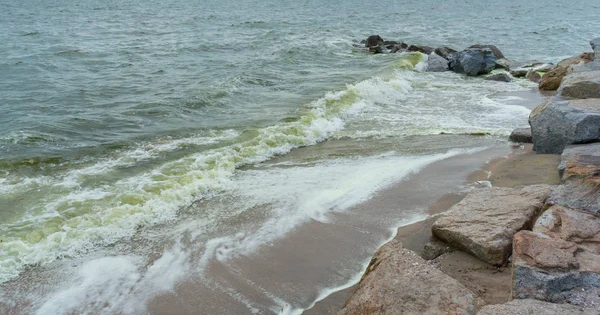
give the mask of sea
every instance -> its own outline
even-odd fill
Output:
[[[247,314],[300,313],[330,293],[356,283],[365,267],[365,257],[390,237],[393,227],[427,217],[423,208],[403,209],[401,199],[393,216],[377,221],[377,209],[364,219],[389,232],[362,247],[357,245],[342,256],[330,255],[329,260],[342,259],[335,269],[324,264],[308,264],[295,275],[323,274],[300,288],[285,276],[282,267],[325,252],[297,254],[308,241],[296,240],[286,253],[265,258],[265,252],[308,224],[318,224],[324,232],[361,204],[377,197],[378,193],[411,177],[432,164],[501,146],[508,147],[507,136],[514,128],[527,127],[530,109],[520,103],[518,93],[535,89],[535,84],[524,79],[500,83],[448,72],[426,72],[427,56],[417,53],[369,54],[359,42],[376,33],[387,40],[461,50],[473,44],[495,44],[507,58],[522,61],[555,62],[591,49],[588,41],[600,35],[600,3],[596,0],[535,2],[488,0],[375,1],[339,0],[183,0],[179,1],[133,0],[0,0],[0,310],[4,314],[144,314],[148,313]],[[317,239],[326,245],[336,234]]]

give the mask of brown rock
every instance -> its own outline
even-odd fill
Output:
[[[564,315],[568,314],[573,315],[596,315],[597,313],[593,308],[586,308],[565,304],[557,304],[534,300],[532,299],[519,299],[498,305],[488,305],[482,308],[476,315],[532,315],[536,314],[553,315]]]
[[[593,53],[583,53],[581,55],[565,59],[558,63],[556,67],[543,75],[539,87],[542,90],[557,90],[560,86],[563,79],[569,72],[569,67],[574,64],[581,62],[590,62],[593,58]]]
[[[494,45],[485,45],[477,44],[469,47],[470,48],[485,48],[490,49],[496,58],[497,59],[503,59],[505,58],[501,51]]]
[[[547,185],[533,185],[519,188],[509,188],[495,187],[478,190],[468,195],[463,200],[441,216],[433,225],[432,231],[435,236],[453,246],[470,253],[486,262],[495,265],[504,265],[511,254],[513,235],[521,230],[531,227],[535,215],[542,207],[546,199],[552,190],[553,186]]]
[[[559,206],[552,206],[537,219],[533,228],[533,232],[539,233],[555,239],[560,239],[577,244],[579,247],[596,254],[600,254],[600,218],[597,216],[585,211],[570,209]]]
[[[560,176],[565,180],[573,176],[593,176],[597,173],[600,173],[600,143],[589,143],[591,144],[569,145],[564,149],[561,155],[561,162],[558,167]],[[569,171],[565,176],[564,172],[567,167],[569,165]]]
[[[342,315],[349,314],[476,314],[477,310],[483,305],[483,301],[461,284],[430,265],[415,253],[402,247],[400,242],[393,240],[380,248],[375,255],[365,273],[355,293],[338,314]]]

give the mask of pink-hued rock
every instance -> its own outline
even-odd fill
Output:
[[[467,195],[463,200],[441,216],[434,224],[432,228],[433,234],[440,239],[493,265],[504,265],[511,254],[513,237],[518,231],[531,227],[536,214],[543,206],[545,201],[554,187],[549,185],[533,185],[516,188],[495,187],[478,190]]]
[[[430,265],[415,253],[403,248],[399,241],[393,240],[380,248],[376,253],[362,279],[357,290],[338,315],[361,314],[474,314],[485,303],[462,284]]]

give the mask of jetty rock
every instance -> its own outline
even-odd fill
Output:
[[[357,290],[343,308],[337,315],[364,314],[462,314],[476,314],[479,309],[485,302],[462,284],[431,265],[412,251],[403,248],[401,242],[393,240],[383,246],[377,251],[359,284]]]
[[[490,49],[494,55],[496,59],[504,59],[505,57],[501,51],[494,45],[487,45],[477,44],[469,47],[467,48],[470,49]]]
[[[510,76],[505,73],[496,73],[498,74],[493,74],[486,77],[485,80],[493,81],[506,82],[511,82],[512,80]]]
[[[428,55],[428,61],[427,59],[428,64],[427,69],[426,71],[431,72],[443,72],[449,70],[448,61],[442,57],[435,53],[432,53]]]
[[[569,99],[577,99],[600,98],[600,63],[591,63],[583,65],[570,68],[572,72],[564,77],[557,94],[564,98]]]
[[[559,88],[564,77],[569,73],[569,69],[572,65],[580,63],[587,63],[593,60],[594,56],[594,53],[582,53],[580,55],[568,58],[561,61],[553,68],[543,75],[539,85],[540,90],[556,90]]]
[[[469,48],[469,49],[456,53],[450,61],[449,66],[450,70],[459,73],[463,73],[469,76],[475,76],[490,73],[496,66],[495,60],[497,59],[491,49],[487,48]]]
[[[509,140],[513,142],[522,143],[532,143],[532,137],[531,128],[518,128],[514,130],[513,130],[509,137]]]
[[[530,113],[529,122],[531,127],[534,149],[537,153],[554,154],[561,154],[563,150],[567,145],[588,143],[600,141],[600,103],[600,99],[591,99],[563,100],[557,97],[553,97],[544,104],[537,107]]]
[[[541,209],[554,187],[550,185],[532,185],[514,188],[494,187],[477,190],[469,194],[460,202],[441,215],[433,224],[432,231],[437,238],[480,259],[493,265],[500,266],[505,264],[511,254],[513,237],[518,231],[532,227],[535,216]]]
[[[556,303],[567,303],[582,307],[594,307],[596,312],[600,311],[600,218],[586,211],[571,209],[557,206],[553,206],[541,215],[536,222],[532,231],[521,231],[514,237],[513,262],[513,297],[520,299],[534,299]]]
[[[516,299],[504,304],[492,305],[487,305],[480,310],[476,315],[527,315],[531,314],[558,315],[597,315],[597,312],[592,308],[587,308],[565,304],[557,304],[530,299]]]
[[[435,53],[447,60],[451,60],[453,56],[453,55],[457,53],[457,50],[451,48],[447,46],[441,46],[443,47],[439,47],[434,50]]]

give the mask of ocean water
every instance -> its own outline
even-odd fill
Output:
[[[250,257],[310,220],[328,222],[331,213],[343,212],[432,163],[501,143],[513,128],[527,126],[528,109],[501,93],[529,90],[535,85],[519,79],[511,83],[490,82],[449,73],[424,73],[427,57],[418,53],[373,55],[356,46],[369,35],[378,34],[386,39],[433,46],[447,45],[459,49],[478,43],[497,45],[509,59],[555,62],[589,49],[589,39],[598,37],[600,6],[596,1],[556,1],[542,6],[529,1],[377,1],[211,1],[25,1],[3,3],[0,15],[0,199],[0,308],[47,314],[75,312],[145,313],[145,303],[157,294],[170,290],[186,277],[201,277],[210,260],[227,261],[240,257]],[[264,313],[291,303],[270,291],[268,304],[229,292],[251,312]],[[485,137],[467,136],[473,133],[486,133]],[[409,220],[417,214],[397,218]]]

